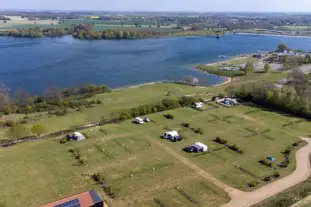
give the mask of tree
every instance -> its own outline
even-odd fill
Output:
[[[287,49],[288,51],[288,46],[285,44],[279,44],[278,47],[277,51],[282,52],[286,51]]]
[[[62,97],[63,96],[62,91],[59,87],[55,86],[51,86],[47,88],[46,88],[44,92],[44,96],[48,98],[56,100],[60,100]]]
[[[271,65],[268,63],[267,62],[264,66],[264,71],[267,72],[271,69]]]
[[[251,60],[247,62],[244,68],[245,75],[246,74],[249,72],[252,72],[254,69],[255,68],[254,64],[255,63]]]
[[[34,125],[33,125],[31,129],[31,131],[32,133],[37,135],[38,136],[39,136],[46,132],[46,128],[42,125],[38,124]]]
[[[9,130],[7,132],[7,136],[13,139],[19,139],[21,138],[29,135],[29,132],[28,127],[27,129],[24,125],[17,123],[13,123]]]
[[[18,88],[13,92],[13,96],[12,96],[14,103],[20,106],[24,106],[28,104],[30,99],[29,99],[31,96],[31,94],[24,89],[22,88]]]
[[[9,105],[10,105],[10,101],[8,93],[8,89],[4,86],[6,85],[0,84],[0,109],[1,111],[6,107]]]
[[[195,85],[199,84],[199,79],[190,75],[186,77],[185,81],[186,83],[191,85]]]

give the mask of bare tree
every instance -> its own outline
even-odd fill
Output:
[[[290,73],[289,74],[288,78],[290,83],[293,84],[294,87],[298,95],[303,95],[306,91],[308,88],[309,83],[308,80],[303,72],[299,69],[295,69]]]
[[[22,88],[16,88],[18,89],[14,90],[12,98],[13,98],[14,103],[18,104],[16,105],[24,106],[28,104],[29,104],[29,99],[31,96],[31,94],[29,92]]]
[[[44,96],[48,98],[56,100],[60,100],[63,96],[62,91],[62,89],[56,86],[51,86],[47,88],[46,88],[44,92]]]
[[[10,105],[10,99],[8,94],[8,90],[6,86],[4,84],[0,84],[0,110],[3,110],[9,103]]]

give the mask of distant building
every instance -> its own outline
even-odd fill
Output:
[[[85,192],[72,196],[44,205],[40,206],[43,207],[104,207],[104,203],[102,199],[97,193],[96,191],[92,190]]]

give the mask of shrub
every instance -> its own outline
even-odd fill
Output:
[[[87,164],[87,157],[85,156],[80,156],[79,159],[79,163],[82,164],[82,165]]]
[[[263,178],[263,181],[270,181],[271,180],[271,176],[267,176]]]
[[[190,123],[185,122],[181,124],[183,125],[181,126],[188,128],[190,127]]]
[[[276,171],[276,172],[273,173],[273,177],[277,178],[280,177],[280,173]]]
[[[290,154],[293,149],[293,147],[291,146],[287,147],[283,152],[283,154],[288,155]]]
[[[53,112],[54,115],[59,116],[63,116],[67,114],[67,110],[57,110]]]
[[[299,196],[302,198],[304,198],[310,195],[311,191],[311,189],[309,188],[304,188],[303,191],[299,192]]]
[[[227,140],[224,139],[218,136],[217,136],[215,140],[214,141],[220,144],[227,144]]]
[[[239,151],[240,149],[237,145],[233,144],[231,144],[227,147],[230,149],[234,151]]]
[[[221,99],[225,97],[225,95],[221,93],[220,93],[219,92],[218,97]]]
[[[268,160],[264,159],[262,160],[260,160],[259,163],[261,163],[263,165],[270,167],[272,167],[272,165]]]
[[[60,138],[60,143],[63,144],[67,143],[68,141],[69,140],[65,137],[64,136],[61,140]],[[74,152],[68,151],[72,153]],[[71,148],[71,150],[72,150],[72,149]]]
[[[165,118],[173,120],[174,119],[174,115],[170,114],[165,114],[164,116]]]
[[[96,104],[101,104],[103,102],[100,100],[96,100]]]
[[[279,164],[278,165],[279,167],[284,168],[288,167],[289,163],[289,162],[287,159],[286,161],[283,161]]]
[[[8,121],[5,121],[3,125],[7,127],[11,127],[15,124],[17,123],[11,120],[6,120]]]
[[[253,181],[249,183],[248,182],[248,187],[252,188],[256,187],[259,183],[258,181]]]
[[[98,182],[102,181],[101,178],[101,177],[100,173],[94,173],[92,176],[92,177],[94,181]]]
[[[292,146],[296,147],[300,144],[298,142],[294,142],[292,145]]]
[[[204,132],[202,128],[198,128],[193,131],[197,134],[204,134]]]
[[[46,130],[46,129],[43,125],[37,124],[32,126],[31,131],[32,133],[37,135],[38,136],[39,136],[47,131]]]

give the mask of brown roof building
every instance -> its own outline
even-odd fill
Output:
[[[42,207],[103,207],[104,205],[102,198],[98,195],[96,191],[92,190],[85,192],[75,195],[62,199],[58,201],[53,202],[45,205],[40,206]]]

